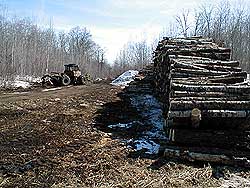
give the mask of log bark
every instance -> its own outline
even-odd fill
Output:
[[[203,69],[199,70],[189,69],[180,68],[179,68],[172,69],[172,72],[175,73],[190,74],[202,76],[217,76],[226,75],[229,73],[227,72],[218,71],[214,71]]]
[[[224,77],[220,78],[208,79],[209,82],[214,83],[221,83],[230,84],[234,84],[241,83],[245,81],[245,77],[241,76],[237,77],[228,77],[222,78]]]
[[[203,64],[201,63],[202,64],[197,63],[193,63],[194,66],[203,68],[208,70],[221,71],[225,71],[236,72],[240,72],[243,70],[239,67],[233,67],[225,65],[212,65],[214,64],[210,65]]]
[[[208,69],[206,70],[221,71],[227,72],[225,71],[236,72],[240,72],[243,70],[239,67],[234,67],[222,65],[208,64],[201,63],[197,63],[190,61],[183,62],[174,60],[173,59],[171,63],[174,65],[175,68],[193,69],[200,70]]]
[[[171,101],[170,104],[170,109],[174,111],[177,110],[193,110],[191,109],[197,108],[201,110],[241,110],[250,110],[250,101]]]
[[[205,97],[203,96],[215,98],[220,97],[230,97],[228,96],[233,97],[231,96],[235,97],[239,96],[236,94],[232,94],[220,92],[197,92],[181,91],[174,91],[174,89],[171,95],[173,98],[182,97]]]
[[[207,69],[197,66],[194,65],[190,63],[174,62],[176,61],[172,62],[173,63],[173,67],[176,68],[190,69],[195,70],[205,70]]]
[[[202,85],[204,86],[194,85],[190,85],[178,84],[172,83],[171,88],[176,91],[182,91],[199,92],[218,92],[227,93],[244,94],[250,94],[250,86],[231,86],[233,85],[225,86],[210,86]]]
[[[235,101],[250,100],[250,96],[227,96],[217,97],[219,96],[211,97],[206,95],[206,93],[205,93],[201,96],[197,97],[193,97],[189,95],[182,97],[176,97],[170,98],[170,101],[206,101],[210,100],[215,101]]]
[[[202,80],[209,81],[207,80],[212,81],[214,80],[216,83],[217,79],[219,81],[225,79],[225,80],[230,79],[236,79],[240,77],[243,77],[245,80],[247,77],[247,72],[237,72],[233,73],[229,73],[225,75],[217,76],[202,76],[191,74],[184,74],[182,75],[181,73],[173,73],[171,74],[172,78],[172,79],[177,80],[185,80],[204,81]],[[176,75],[181,77],[177,78],[179,77],[174,77],[175,75],[176,74]],[[190,77],[185,77],[188,76],[190,75]]]
[[[209,58],[195,56],[191,56],[177,55],[179,54],[175,55],[171,55],[171,53],[169,56],[170,58],[181,59],[195,60],[210,61],[212,60]]]
[[[250,115],[250,110],[215,110],[204,110],[202,111],[201,112],[201,117],[204,118],[239,118],[244,118]],[[192,110],[181,111],[179,110],[177,111],[170,111],[169,114],[169,118],[190,118],[192,113]]]
[[[170,148],[166,148],[164,152],[164,156],[167,158],[177,158],[182,160],[186,160],[190,162],[205,162],[221,164],[226,165],[240,166],[241,167],[250,168],[250,160],[249,160],[246,158],[242,158],[234,157],[232,158],[222,154],[211,154],[207,153],[191,152],[187,150],[183,150]]]
[[[177,84],[191,85],[206,86],[226,86],[225,84],[221,83],[213,83],[208,80],[198,80],[200,79],[194,80],[184,80],[176,79],[172,79],[172,83]]]
[[[213,60],[209,58],[198,57],[194,56],[189,56],[173,55],[169,55],[170,59],[180,62],[187,63],[191,63],[195,65],[211,66],[222,66],[234,68],[238,68],[240,64],[239,61],[229,61]]]

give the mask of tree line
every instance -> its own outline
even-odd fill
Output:
[[[135,42],[131,41],[124,45],[123,48],[121,48],[114,62],[113,68],[114,72],[114,73],[119,74],[127,70],[132,69],[140,70],[149,64],[152,60],[152,52],[153,50],[151,44],[148,44],[146,40],[143,40]]]
[[[95,77],[99,76],[100,77],[109,76],[111,68],[105,59],[105,52],[99,45],[94,42],[90,33],[86,28],[75,27],[68,32],[61,32],[59,33],[54,30],[52,25],[48,28],[43,28],[39,27],[29,19],[10,18],[6,9],[2,8],[0,16],[0,71],[1,77],[10,78],[16,75],[25,75],[40,76],[53,71],[64,71],[64,64],[74,63],[79,65],[83,73],[88,73]]]
[[[67,32],[56,32],[53,28],[53,24],[48,28],[41,28],[29,19],[20,19],[13,17],[11,19],[6,8],[0,8],[0,71],[1,77],[11,77],[15,75],[24,75],[41,76],[52,71],[63,71],[63,64],[75,63],[79,65],[83,73],[88,73],[94,77],[107,77],[119,74],[130,69],[140,69],[151,63],[153,51],[155,47],[155,44],[148,43],[146,38],[140,41],[130,41],[121,48],[112,66],[108,64],[105,58],[105,52],[99,45],[95,43],[89,31],[85,28],[76,27]],[[220,5],[205,4],[201,4],[199,8],[193,11],[189,10],[184,10],[179,14],[175,16],[175,22],[168,26],[166,30],[161,36],[175,37],[180,35],[185,36],[198,36],[211,37],[218,43],[232,49],[232,59],[241,61],[241,67],[245,70],[250,71],[250,65],[248,61],[250,58],[250,14],[249,7],[237,5],[237,7],[233,6],[228,2],[223,1]]]
[[[215,42],[222,46],[227,47],[232,49],[231,60],[239,60],[243,69],[250,72],[250,65],[249,61],[250,57],[250,8],[239,3],[235,7],[228,1],[222,1],[218,4],[203,3],[196,10],[185,9],[174,17],[174,22],[172,22],[163,30],[158,39],[164,37],[176,37],[180,36],[184,37],[193,36],[200,36],[213,38]],[[118,72],[134,68],[139,69],[150,63],[152,59],[152,54],[156,44],[149,44],[144,40],[137,42],[129,42],[122,48],[118,54],[114,64]]]
[[[176,16],[176,24],[177,32],[174,34],[181,34],[184,36],[200,36],[209,37],[213,38],[215,42],[223,46],[228,47],[232,49],[232,54],[231,59],[235,60],[239,60],[241,63],[241,67],[245,70],[250,71],[250,62],[249,64],[250,55],[250,7],[246,6],[242,3],[238,3],[235,7],[228,1],[221,1],[221,3],[217,5],[213,5],[208,3],[200,5],[200,7],[194,11],[194,21],[191,21],[191,10],[183,10],[182,13]]]

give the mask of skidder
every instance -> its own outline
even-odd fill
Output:
[[[52,72],[52,73],[45,75],[42,78],[42,84],[44,85],[49,84],[47,85],[60,86],[67,86],[71,84],[74,85],[81,85],[84,83],[85,79],[85,78],[82,74],[77,64],[68,64],[63,66],[65,66],[65,69],[63,73]]]

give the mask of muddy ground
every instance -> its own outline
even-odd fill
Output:
[[[209,187],[250,186],[249,181],[250,173],[242,169],[204,164],[188,164],[178,161],[169,160],[159,156],[150,156],[144,155],[143,151],[135,151],[127,146],[120,138],[132,138],[144,128],[139,127],[135,130],[121,131],[110,130],[107,125],[136,120],[140,117],[135,109],[118,97],[122,89],[108,84],[95,84],[87,86],[75,86],[52,89],[37,88],[25,91],[0,91],[0,187],[122,187]]]

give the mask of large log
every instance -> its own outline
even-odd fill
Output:
[[[206,69],[198,66],[196,66],[190,63],[185,63],[173,61],[170,63],[172,63],[174,68],[178,68],[189,69],[200,70],[204,70]]]
[[[206,50],[202,50],[199,51],[195,50],[186,50],[188,49],[182,50],[181,49],[176,51],[174,50],[170,52],[168,52],[169,54],[178,55],[195,56],[199,56],[208,58],[216,60],[221,60],[225,61],[230,59],[230,52],[217,52],[219,53],[211,52],[202,52]],[[212,52],[212,49],[211,50]]]
[[[206,77],[195,74],[177,73],[172,73],[171,76],[173,80],[179,80],[200,81],[204,81],[213,83],[217,83],[232,84],[241,83],[245,81],[246,77],[246,76],[245,72],[239,72],[238,77],[236,73],[232,74],[225,75],[219,76],[212,76]],[[241,75],[243,76],[240,76]]]
[[[208,80],[203,79],[205,80],[198,80],[200,79],[192,80],[191,79],[189,80],[173,79],[172,78],[172,83],[177,84],[191,85],[195,85],[202,86],[202,85],[207,86],[226,86],[226,84],[222,83],[216,83],[210,82],[209,78]]]
[[[208,65],[196,63],[193,63],[194,66],[199,67],[210,70],[219,71],[225,71],[236,72],[240,72],[243,70],[239,67],[234,67],[223,65]]]
[[[178,78],[172,79],[172,83],[180,84],[191,85],[223,85],[227,84],[228,85],[230,84],[235,86],[239,85],[237,86],[243,85],[241,86],[247,85],[245,86],[250,85],[250,83],[249,81],[245,81],[245,78],[243,77],[232,77],[228,78],[214,79],[202,79],[196,78],[196,80],[194,76],[194,79],[184,79],[186,78],[180,79]]]
[[[232,84],[241,83],[245,81],[245,77],[241,76],[237,76],[239,77],[226,77],[222,78],[224,77],[220,78],[208,79],[209,82],[214,83],[219,83]]]
[[[201,117],[204,118],[208,118],[206,117],[213,118],[244,118],[249,116],[250,114],[250,110],[215,110],[202,110],[201,113]],[[187,118],[191,117],[192,111],[193,110],[188,110],[184,111],[170,111],[169,114],[169,118]]]
[[[170,104],[171,110],[175,111],[182,110],[191,110],[195,108],[197,108],[201,110],[241,110],[245,109],[246,110],[250,110],[250,101],[171,101]]]
[[[244,94],[250,94],[250,86],[234,86],[230,85],[226,86],[211,86],[201,85],[203,86],[195,85],[190,85],[178,84],[172,83],[171,88],[176,91],[182,91],[199,92],[223,92],[227,93]]]
[[[186,60],[185,59],[189,61],[190,60],[198,60],[207,61],[211,61],[211,59],[209,58],[194,56],[189,56],[177,55],[179,54],[175,55],[171,55],[170,53],[169,58],[173,58],[177,59],[177,58],[182,60]]]
[[[250,168],[250,160],[246,159],[248,158],[231,157],[221,154],[214,154],[198,152],[193,152],[186,150],[177,149],[171,148],[166,148],[164,152],[164,156],[167,158],[176,158],[187,161],[192,162],[204,162],[221,164],[226,165],[238,166],[246,168]]]
[[[234,67],[222,65],[205,64],[201,63],[197,63],[190,61],[183,62],[174,60],[171,61],[171,62],[174,66],[176,68],[193,69],[198,70],[204,70],[204,69],[216,71],[228,72],[226,71],[235,72],[241,72],[242,70],[242,69],[238,67]]]
[[[171,72],[175,73],[190,74],[192,74],[202,76],[216,76],[227,75],[228,73],[229,72],[215,71],[203,69],[199,70],[189,69],[179,68],[175,68],[171,70],[173,71]]]
[[[239,67],[240,64],[239,61],[228,61],[212,60],[209,58],[199,57],[193,56],[189,56],[173,55],[169,55],[170,58],[175,60],[179,62],[189,63],[202,65],[207,66],[218,66],[235,67]]]
[[[220,97],[238,97],[238,94],[234,94],[219,92],[197,92],[181,91],[175,91],[173,90],[171,94],[171,96],[175,98],[178,97],[205,97],[203,96],[215,98]]]
[[[183,80],[192,80],[196,81],[198,80],[202,81],[202,80],[214,82],[218,81],[219,84],[221,79],[221,81],[229,79],[236,79],[240,77],[243,77],[245,80],[247,77],[247,72],[235,72],[233,73],[229,73],[225,75],[217,76],[201,76],[193,74],[176,73],[172,73],[171,76],[174,80],[178,80],[176,79]],[[186,76],[190,76],[191,77],[186,77]]]
[[[178,145],[184,146],[211,147],[221,148],[235,150],[244,151],[248,152],[249,156],[247,157],[250,157],[250,145],[249,138],[250,134],[249,131],[245,130],[229,129],[220,130],[212,129],[205,129],[207,130],[201,129],[181,129],[174,128],[174,129],[171,128],[166,131],[172,134],[168,134],[170,139],[171,143],[174,143]]]
[[[195,97],[190,96],[190,95],[182,97],[173,97],[169,99],[172,101],[206,101],[210,100],[215,101],[237,101],[250,100],[250,96],[224,96],[218,97],[220,96],[211,97],[206,95],[206,92],[203,96]]]

